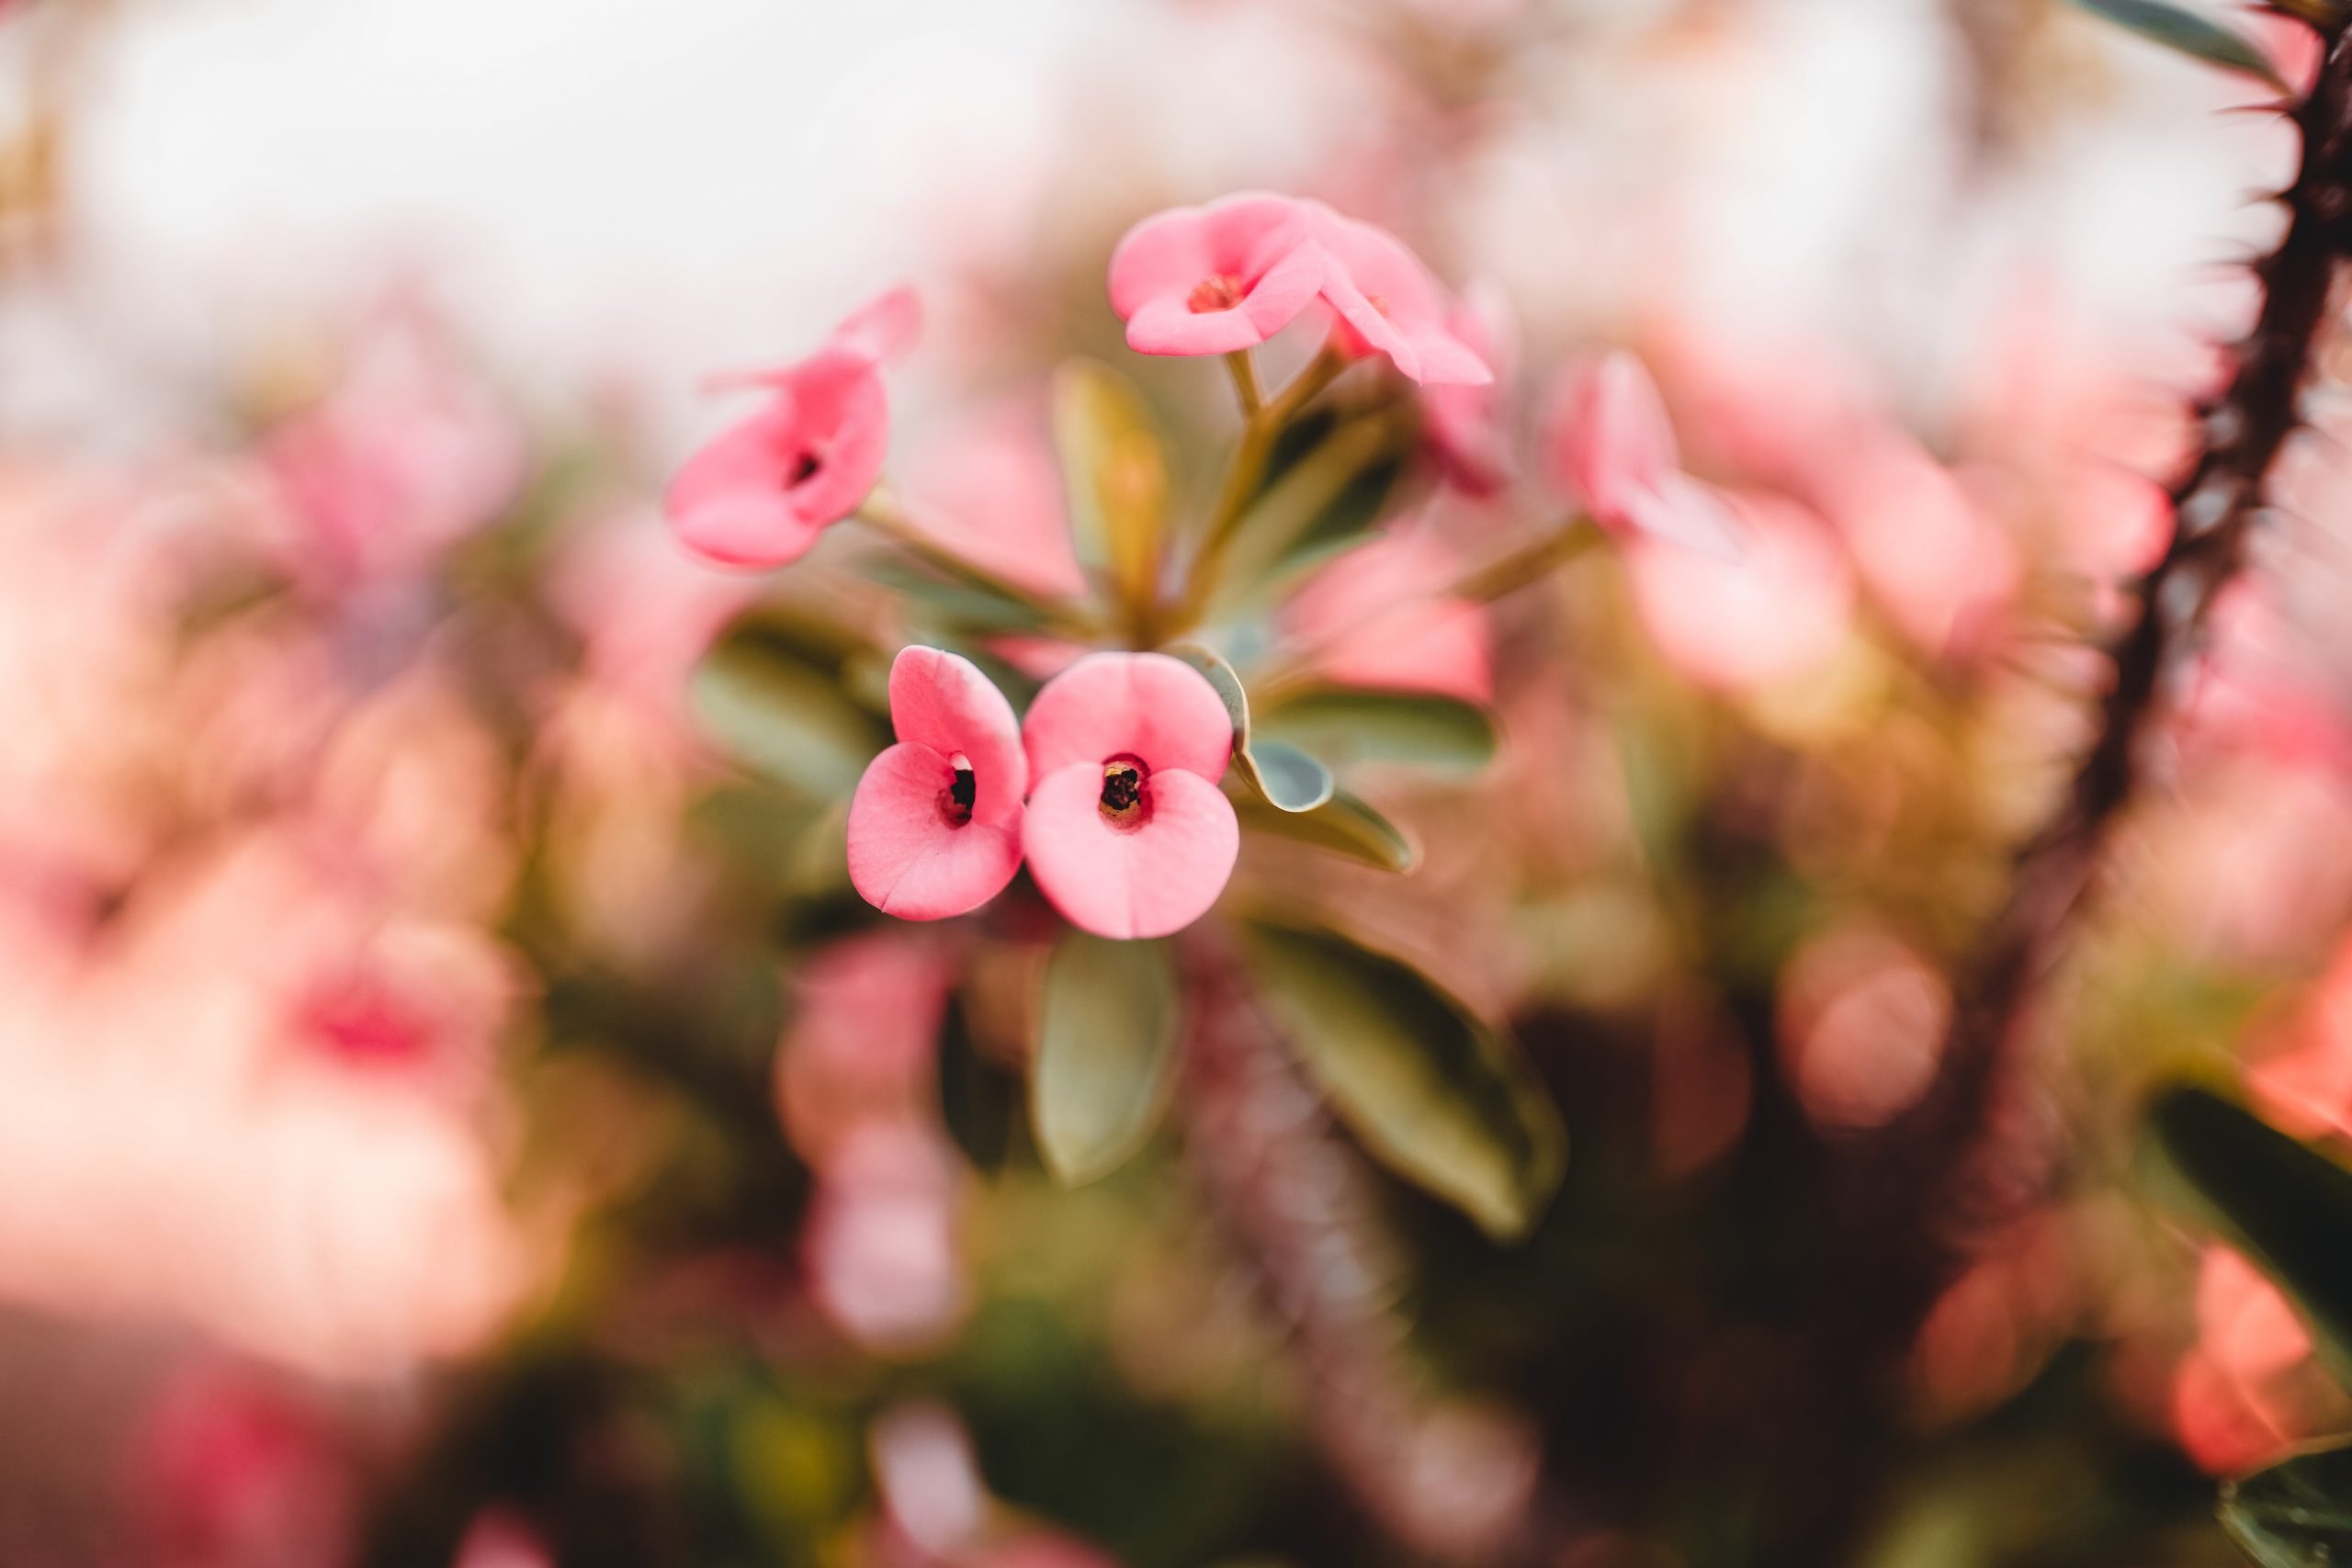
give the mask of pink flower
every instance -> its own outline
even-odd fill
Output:
[[[1317,208],[1317,240],[1328,254],[1320,293],[1341,320],[1337,342],[1353,356],[1385,353],[1406,377],[1427,385],[1486,385],[1495,378],[1487,363],[1456,332],[1452,316],[1453,306],[1421,261],[1398,238],[1374,225]]]
[[[1230,875],[1238,850],[1238,825],[1232,807],[1216,786],[1228,763],[1233,731],[1224,706],[1204,677],[1186,664],[1162,654],[1098,653],[1080,660],[1045,687],[1032,705],[1023,734],[1035,786],[1022,836],[1033,875],[1046,897],[1074,924],[1095,934],[1120,939],[1158,937],[1188,926],[1215,902]]]
[[[1754,691],[1813,673],[1838,653],[1852,623],[1854,589],[1850,570],[1818,516],[1779,496],[1743,493],[1733,501],[1744,554],[1736,562],[1638,537],[1629,543],[1624,558],[1639,614],[1660,652],[1685,675],[1713,688],[1737,692]]]
[[[1319,673],[1336,683],[1374,689],[1432,693],[1482,705],[1492,700],[1494,684],[1488,619],[1483,605],[1431,592],[1461,572],[1452,547],[1424,525],[1387,535],[1351,551],[1311,577],[1283,611],[1283,628],[1317,650],[1313,662]]]
[[[1125,323],[1128,346],[1142,354],[1189,355],[1228,353],[1263,344],[1296,318],[1316,297],[1324,280],[1325,256],[1311,242],[1319,218],[1317,209],[1291,198],[1259,191],[1230,195],[1202,208],[1177,208],[1147,218],[1131,228],[1112,253],[1107,288],[1113,309]]]
[[[1556,484],[1581,497],[1598,523],[1613,532],[1645,535],[1724,559],[1737,559],[1742,552],[1741,536],[1728,508],[1715,491],[1682,472],[1678,445],[1657,386],[1638,359],[1621,351],[1568,370],[1555,393],[1544,440]]]
[[[911,290],[899,288],[875,299],[842,322],[816,355],[782,369],[725,378],[767,388],[772,399],[760,412],[723,433],[689,458],[673,479],[665,501],[668,515],[682,542],[695,553],[721,565],[770,569],[786,564],[807,552],[823,529],[856,510],[879,477],[888,440],[888,404],[878,365],[908,345],[919,327],[919,305]]]
[[[936,919],[964,913],[992,898],[1009,883],[1022,860],[1022,795],[1030,776],[1012,709],[1003,696],[970,660],[933,649],[914,646],[899,652],[888,681],[893,724],[899,743],[884,750],[870,763],[854,792],[848,820],[848,869],[854,886],[872,905],[906,919]]]

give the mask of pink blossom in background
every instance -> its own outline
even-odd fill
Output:
[[[689,674],[728,620],[752,602],[756,586],[741,580],[714,574],[682,558],[650,512],[627,511],[582,525],[552,567],[549,592],[557,609],[585,643],[585,672],[595,684],[662,717],[678,718]]]
[[[1012,1520],[988,1492],[968,1435],[954,1411],[940,1404],[910,1402],[888,1407],[876,1418],[869,1434],[870,1462],[882,1505],[874,1554],[888,1568],[1116,1568],[1110,1559],[1070,1537]]]
[[[2176,1373],[2172,1409],[2176,1434],[2193,1460],[2210,1472],[2222,1473],[2250,1467],[2310,1435],[2308,1416],[2290,1376],[2306,1361],[2311,1343],[2307,1332],[2276,1288],[2244,1259],[2224,1247],[2209,1246],[2202,1255],[2195,1296],[2199,1339]]]
[[[346,1562],[361,1506],[359,1476],[328,1415],[262,1374],[225,1363],[195,1363],[171,1374],[133,1435],[127,1475],[129,1512],[141,1549],[141,1562],[155,1568],[335,1568]]]
[[[2266,1115],[2300,1137],[2331,1134],[2352,1137],[2352,942],[2339,942],[2324,972],[2290,1006],[2282,1020],[2256,1027],[2245,1050],[2247,1084]]]
[[[1046,427],[1045,411],[1032,399],[1011,399],[962,421],[926,442],[905,488],[914,520],[924,532],[964,558],[1027,590],[1046,595],[1079,596],[1087,587],[1070,535],[1061,472]]]
[[[829,947],[799,967],[793,978],[797,1008],[777,1054],[776,1086],[781,1119],[794,1146],[814,1168],[825,1170],[854,1130],[873,1122],[928,1129],[937,1123],[936,1051],[953,972],[946,950],[900,928],[853,937]]]
[[[1916,1102],[1934,1078],[1952,1002],[1947,982],[1898,939],[1867,926],[1834,930],[1808,942],[1792,961],[1781,983],[1778,1035],[1794,1087],[1809,1116],[1826,1127],[1853,1129],[1883,1125]]]
[[[970,1288],[957,1226],[964,1200],[961,1171],[944,1139],[910,1126],[877,1119],[859,1123],[834,1147],[812,1197],[800,1238],[801,1258],[811,1295],[829,1318],[854,1341],[880,1355],[919,1356],[938,1350],[951,1337],[968,1308]]]
[[[1202,208],[1175,208],[1145,219],[1129,230],[1110,255],[1108,290],[1112,308],[1126,325],[1127,344],[1140,354],[1189,355],[1229,353],[1263,344],[1303,312],[1323,285],[1327,259],[1313,243],[1317,216],[1309,207],[1288,197],[1261,192],[1229,195]]]
[[[768,400],[759,412],[715,438],[688,459],[671,483],[665,504],[671,525],[688,549],[718,565],[763,569],[786,565],[808,552],[823,530],[854,512],[880,477],[888,444],[889,410],[878,367],[911,344],[921,318],[912,291],[901,288],[871,301],[843,321],[816,354],[789,367],[726,378],[766,390]]]
[[[521,488],[526,460],[522,431],[477,376],[459,364],[456,351],[435,323],[408,310],[390,313],[360,333],[342,378],[322,400],[277,425],[263,441],[262,455],[284,498],[290,525],[279,542],[286,568],[299,580],[321,590],[340,591],[416,574],[462,538],[491,522]]]
[[[1031,776],[1012,710],[1001,694],[970,660],[932,648],[903,649],[892,665],[889,682],[892,720],[899,740],[870,763],[854,795],[848,820],[848,867],[853,885],[868,902],[904,919],[936,919],[962,914],[996,897],[1018,870],[1022,855],[1023,795]]]
[[[1283,610],[1283,632],[1314,649],[1313,669],[1339,684],[1386,690],[1425,692],[1480,704],[1492,701],[1494,687],[1490,629],[1487,610],[1471,601],[1444,597],[1434,591],[1459,576],[1464,567],[1444,539],[1427,526],[1406,526],[1351,551],[1310,578]]]
[[[1600,525],[1623,536],[1655,539],[1723,559],[1738,560],[1746,546],[1732,508],[1717,491],[1683,473],[1676,437],[1656,384],[1635,357],[1620,351],[1570,368],[1559,378],[1545,420],[1543,441],[1553,483],[1581,501]]]
[[[1660,653],[1686,676],[1711,686],[1736,692],[1752,691],[1802,676],[1823,666],[1843,645],[1852,619],[1854,591],[1850,569],[1817,516],[1793,502],[1766,495],[1743,494],[1728,500],[1741,542],[1741,558],[1735,562],[1642,536],[1630,540],[1624,552],[1638,610]]]
[[[1023,730],[1034,787],[1022,840],[1038,888],[1071,923],[1100,935],[1123,939],[1165,936],[1192,923],[1213,905],[1230,875],[1238,852],[1238,825],[1232,807],[1216,786],[1229,761],[1233,728],[1220,698],[1197,670],[1164,654],[1097,653],[1079,660],[1044,687],[1032,705]]]
[[[506,1509],[490,1508],[474,1517],[462,1539],[450,1568],[559,1568],[551,1548],[521,1516]]]
[[[1863,424],[1834,453],[1825,451],[1810,494],[1815,503],[1843,536],[1861,579],[1901,631],[1929,655],[1966,657],[1985,648],[2018,592],[2022,567],[2008,534],[1982,512],[1961,484],[1909,435],[1887,423]]]

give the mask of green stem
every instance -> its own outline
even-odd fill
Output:
[[[1251,351],[1243,349],[1227,354],[1224,358],[1234,385],[1245,419],[1255,419],[1263,406],[1263,396]]]
[[[1274,400],[1262,402],[1248,417],[1222,491],[1204,533],[1203,542],[1190,567],[1183,593],[1169,624],[1172,632],[1194,626],[1215,590],[1221,562],[1261,482],[1275,438],[1285,425],[1345,369],[1350,360],[1334,347],[1326,346]]]
[[[1091,637],[1097,629],[1069,604],[1044,597],[961,557],[924,532],[888,491],[877,485],[851,517],[882,539],[950,578],[960,580],[1023,605],[1037,615],[1043,628],[1067,637]]]

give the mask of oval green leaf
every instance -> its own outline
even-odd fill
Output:
[[[2155,43],[2211,64],[2253,75],[2286,95],[2291,90],[2266,56],[2250,41],[2219,23],[2163,0],[2075,0],[2079,6]]]
[[[1092,1181],[1120,1166],[1148,1136],[1168,1100],[1181,1012],[1173,945],[1167,941],[1121,942],[1074,932],[1063,940],[1047,964],[1037,1053],[1032,1068],[1030,1096],[1033,1125],[1046,1166],[1066,1186]]]
[[[1076,358],[1060,366],[1053,381],[1053,428],[1062,465],[1074,542],[1081,564],[1102,581],[1131,620],[1146,614],[1157,594],[1170,494],[1168,465],[1147,405],[1134,386],[1111,367],[1095,361]]]
[[[1271,1011],[1342,1118],[1372,1154],[1401,1175],[1464,1211],[1495,1241],[1523,1238],[1549,1203],[1564,1173],[1567,1137],[1555,1105],[1513,1042],[1489,1027],[1416,968],[1333,932],[1253,920],[1244,930],[1250,968]]]
[[[2352,1172],[2261,1121],[2246,1110],[2203,1088],[2185,1087],[2166,1091],[2151,1104],[2147,1126],[2165,1161],[2245,1255],[2280,1285],[2317,1333],[2322,1359],[2344,1386],[2352,1389]]]
[[[1400,762],[1453,772],[1474,772],[1490,763],[1498,750],[1500,734],[1491,715],[1475,705],[1431,694],[1320,686],[1304,689],[1260,707],[1253,721],[1256,734],[1306,750],[1338,765],[1352,762]]]
[[[1243,829],[1261,831],[1336,853],[1385,871],[1407,874],[1419,865],[1419,848],[1385,817],[1351,792],[1335,787],[1329,798],[1313,810],[1288,813],[1246,796],[1237,803],[1237,812]]]
[[[2299,1452],[2223,1486],[2219,1511],[2224,1526],[2248,1556],[2265,1568],[2335,1568],[2352,1560],[2352,1445],[2339,1441]]]

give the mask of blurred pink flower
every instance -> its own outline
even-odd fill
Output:
[[[926,1128],[936,1123],[936,1049],[953,974],[947,952],[902,928],[867,933],[832,944],[803,965],[793,978],[797,1006],[777,1055],[776,1088],[782,1122],[797,1151],[819,1171],[829,1168],[853,1129],[875,1122]]]
[[[450,1568],[558,1568],[555,1557],[548,1544],[533,1528],[516,1513],[494,1506],[477,1515],[463,1536]]]
[[[1022,835],[1031,871],[1041,891],[1071,923],[1096,934],[1121,939],[1158,937],[1181,930],[1203,915],[1223,891],[1238,852],[1238,825],[1232,806],[1216,787],[1229,761],[1233,728],[1222,702],[1202,674],[1178,660],[1157,653],[1097,653],[1079,660],[1047,684],[1032,705],[1023,732],[1035,788]]]
[[[1661,653],[1687,676],[1710,685],[1735,691],[1755,690],[1807,673],[1829,660],[1845,640],[1852,615],[1853,587],[1849,569],[1815,515],[1793,502],[1766,495],[1726,497],[1736,517],[1742,554],[1736,562],[1638,536],[1627,544],[1626,559],[1638,608]]]
[[[1930,655],[1965,657],[1984,649],[2016,595],[2022,572],[2016,547],[2006,531],[1984,513],[1952,476],[1907,434],[1886,421],[1862,420],[1837,452],[1823,452],[1810,497],[1844,537],[1862,580],[1902,632]]]
[[[688,459],[672,481],[665,505],[672,525],[686,547],[717,564],[752,568],[782,567],[804,555],[823,530],[855,511],[880,477],[888,436],[888,401],[878,366],[910,344],[919,326],[920,308],[911,291],[903,288],[876,298],[844,321],[815,355],[786,367],[722,378],[767,389],[770,400],[760,412],[716,437]]]
[[[868,1349],[885,1355],[918,1355],[935,1349],[951,1334],[968,1305],[968,1286],[956,1229],[961,1201],[959,1171],[945,1140],[912,1127],[879,1120],[856,1124],[837,1145],[811,1199],[801,1238],[801,1254],[812,1298],[842,1330]]]
[[[145,1562],[156,1568],[332,1568],[346,1561],[360,1501],[355,1468],[327,1416],[262,1376],[225,1365],[200,1365],[174,1373],[133,1435],[130,1462],[130,1507]]]
[[[585,643],[585,672],[595,684],[665,719],[680,716],[686,679],[720,628],[754,596],[755,584],[702,570],[673,549],[652,515],[631,511],[589,523],[568,543],[551,570],[548,590],[557,610]]]
[[[1622,350],[1571,367],[1559,379],[1545,423],[1543,439],[1554,483],[1582,501],[1599,525],[1615,533],[1654,538],[1722,559],[1740,559],[1745,545],[1730,507],[1717,491],[1682,473],[1678,445],[1657,386],[1638,359]]]
[[[869,1438],[870,1461],[882,1508],[877,1559],[890,1568],[1115,1568],[1110,1559],[1068,1536],[1012,1522],[987,1489],[969,1438],[956,1414],[943,1404],[908,1402],[885,1410],[874,1422]]]
[[[2183,1446],[2203,1469],[2217,1473],[2245,1468],[2311,1435],[2308,1407],[2295,1383],[2312,1348],[2308,1332],[2275,1287],[2238,1254],[2219,1245],[2208,1247],[2201,1257],[2195,1302],[2199,1339],[2176,1373],[2173,1400],[2174,1427]]]
[[[491,521],[517,491],[525,472],[526,454],[519,427],[473,375],[463,367],[434,323],[404,311],[375,324],[361,334],[343,378],[322,401],[280,424],[265,437],[260,450],[288,504],[295,529],[282,541],[288,569],[317,588],[338,590],[419,572],[458,540]]]
[[[1460,570],[1452,548],[1427,526],[1407,526],[1349,552],[1311,578],[1283,609],[1284,633],[1317,649],[1312,665],[1323,677],[1340,684],[1386,690],[1425,692],[1480,704],[1492,700],[1494,683],[1488,620],[1486,609],[1471,601],[1438,596],[1431,588],[1451,581]]]
[[[1046,429],[1042,411],[1030,400],[1010,400],[961,423],[926,445],[908,487],[914,521],[927,534],[961,558],[1027,590],[1048,595],[1080,596],[1087,587],[1069,533],[1060,470]]]
[[[1022,859],[1023,795],[1030,776],[1014,714],[1002,694],[970,660],[932,648],[911,647],[899,653],[888,678],[892,720],[899,741],[870,762],[854,793],[848,818],[848,867],[852,883],[868,902],[904,919],[937,919],[965,913],[993,897],[1011,881]]]
[[[1224,354],[1263,344],[1301,314],[1323,285],[1327,258],[1313,243],[1318,214],[1307,204],[1267,192],[1232,194],[1201,208],[1175,208],[1143,220],[1126,232],[1110,256],[1108,287],[1111,307],[1125,324],[1128,345],[1141,354],[1188,355]]]
[[[1426,266],[1401,241],[1380,227],[1317,208],[1315,241],[1328,255],[1320,293],[1341,321],[1336,341],[1350,355],[1385,355],[1406,377],[1427,385],[1486,385],[1495,378],[1483,357],[1456,333],[1452,305]]]
[[[1781,987],[1779,1038],[1800,1100],[1815,1122],[1832,1128],[1868,1128],[1884,1124],[1915,1103],[1933,1081],[1952,1003],[1948,984],[1899,940],[1865,925],[1838,928],[1811,941],[1792,958]]]

